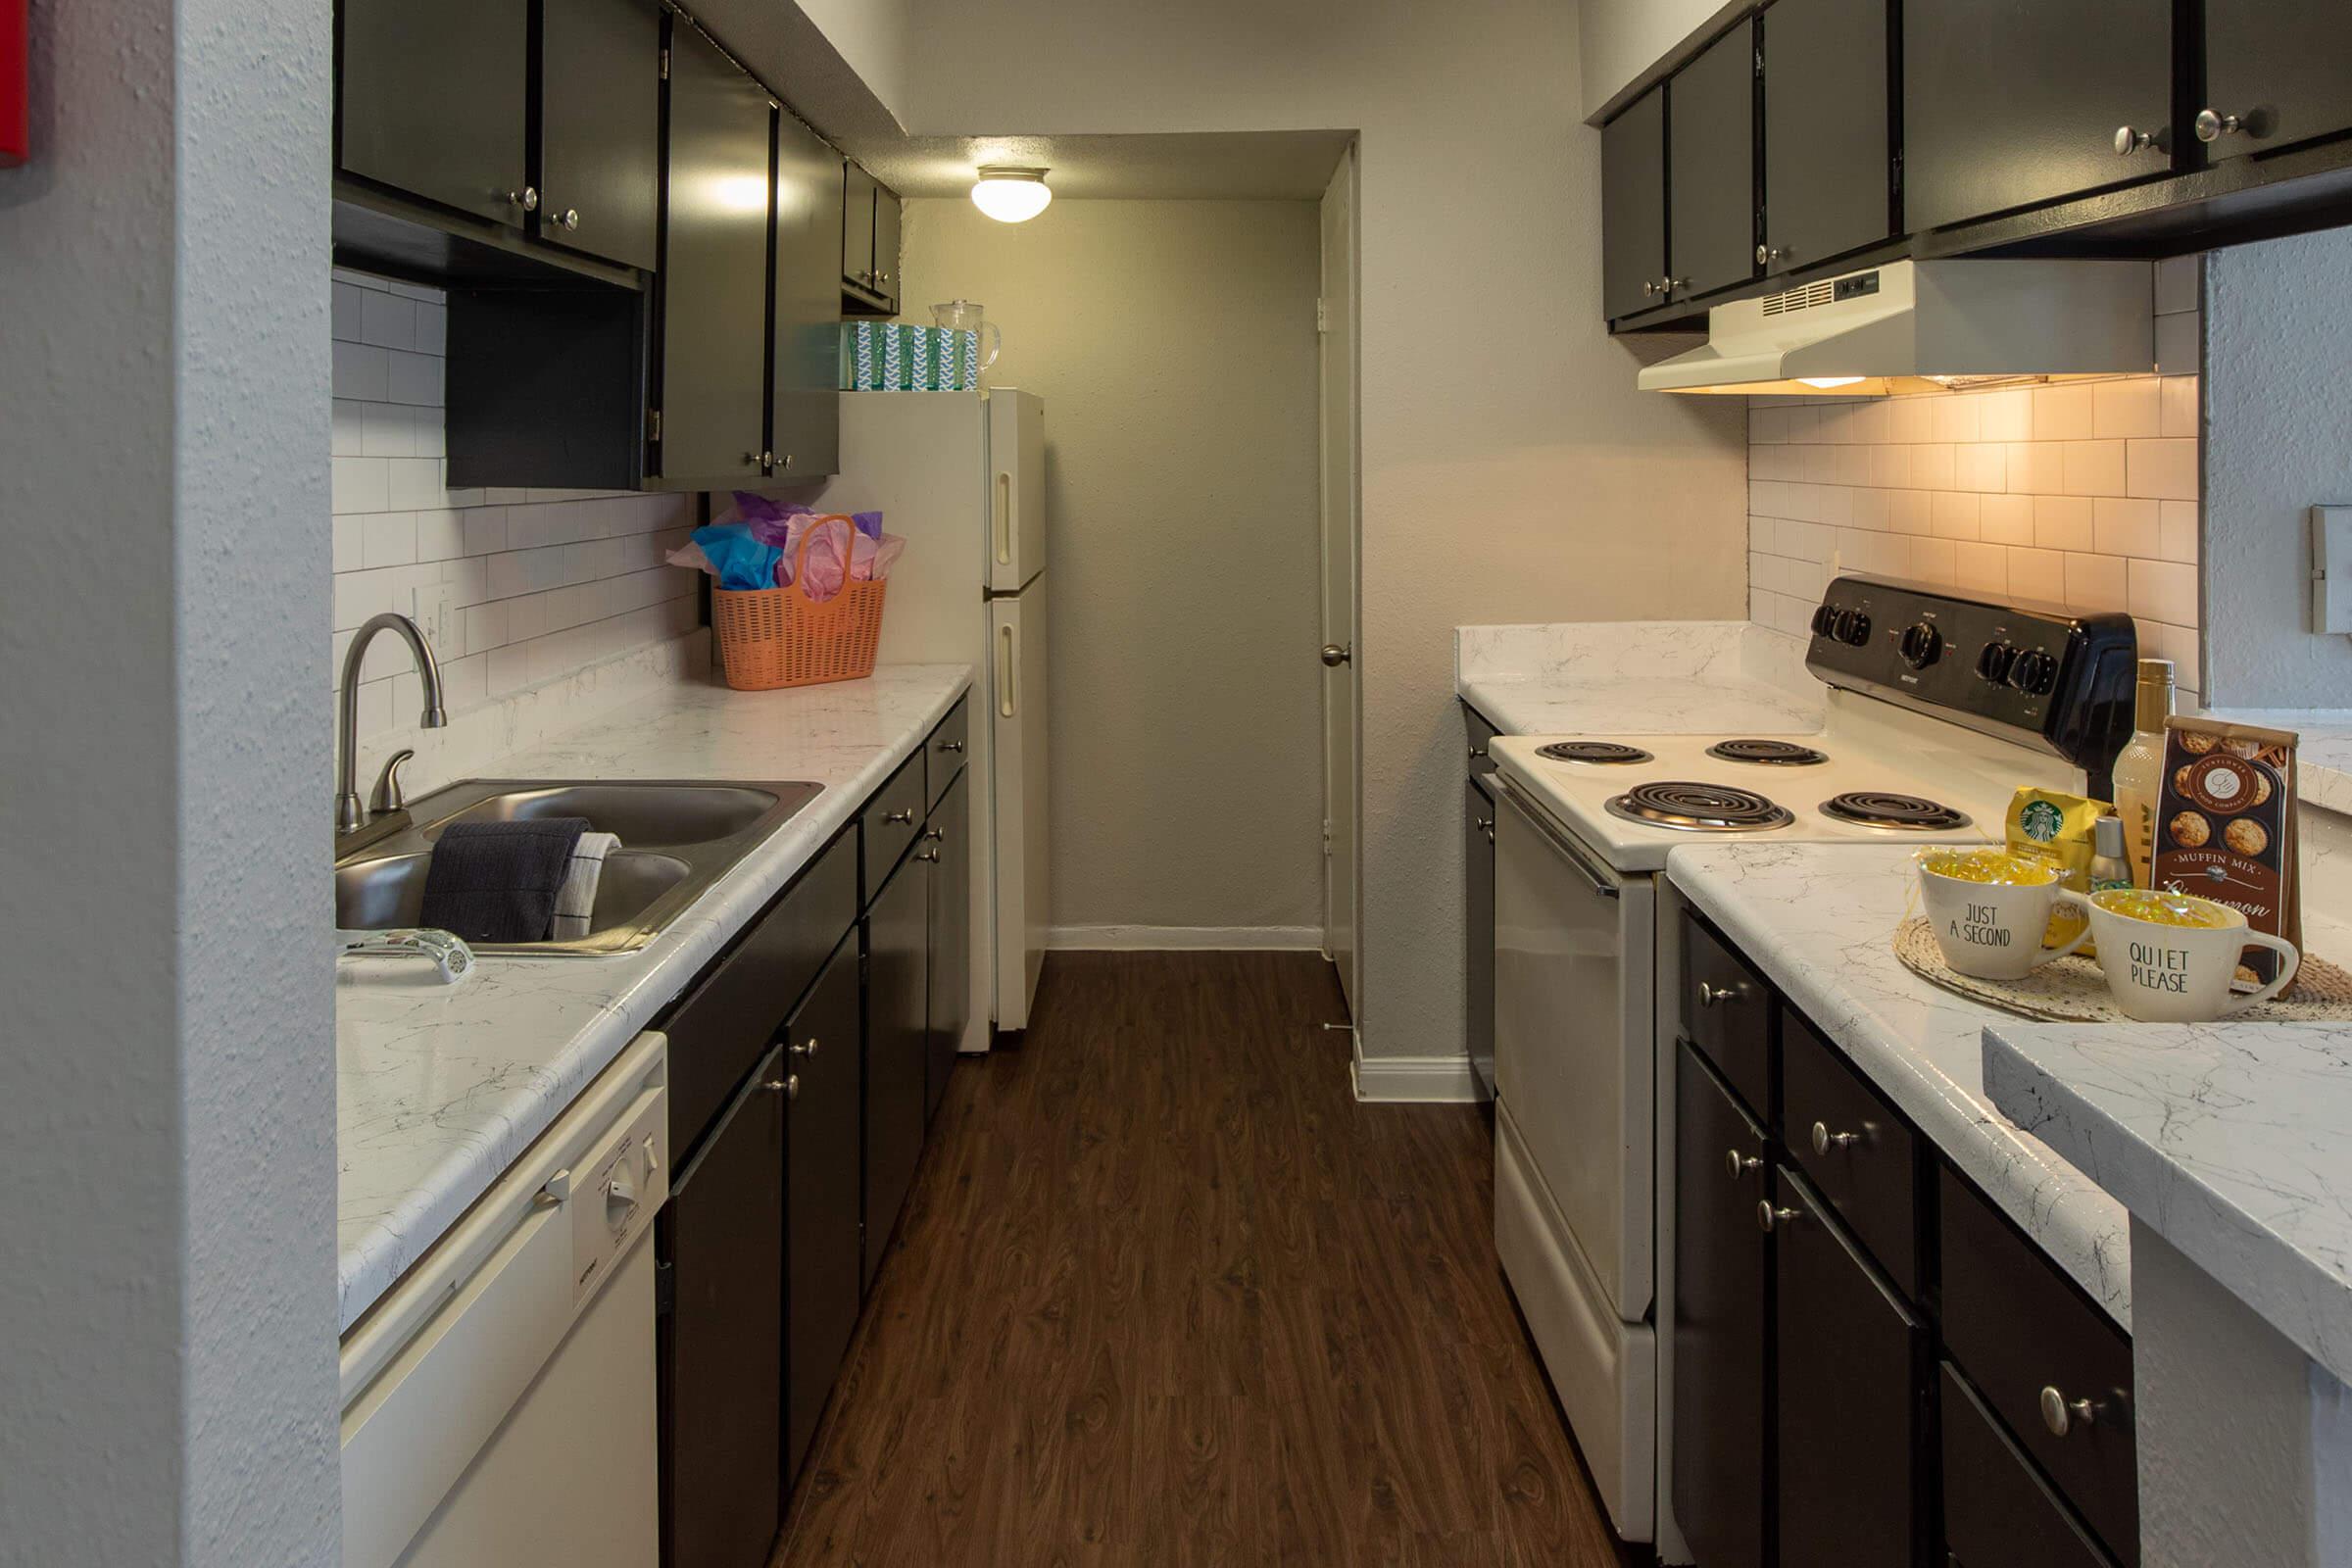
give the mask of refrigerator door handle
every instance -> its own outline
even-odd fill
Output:
[[[1017,706],[1016,684],[1018,667],[1014,646],[1014,626],[1008,623],[1000,627],[999,660],[999,710],[1001,717],[1009,718],[1015,716]]]
[[[1005,471],[999,471],[996,476],[994,511],[996,560],[1001,564],[1011,564],[1011,475]]]

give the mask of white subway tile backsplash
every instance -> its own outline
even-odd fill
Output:
[[[1980,498],[1972,493],[1943,491],[1934,494],[1931,504],[1931,530],[1936,537],[1959,540],[1977,540],[1980,536]]]
[[[2167,500],[2159,503],[2159,538],[2158,555],[2165,561],[2193,563],[2197,560],[2201,518],[2200,503],[2193,501]]]
[[[2185,375],[2201,373],[2202,324],[2201,313],[2159,316],[2156,319],[2156,368],[2164,375]]]
[[[443,360],[437,357],[391,349],[387,354],[387,400],[395,404],[439,408],[443,402]]]
[[[1984,542],[2021,547],[2034,545],[2034,499],[2030,497],[1987,492],[1980,498],[1980,536]]]
[[[2123,612],[2127,604],[2126,562],[2120,558],[2086,554],[2068,554],[2065,559],[2065,601],[2070,609],[2090,612]]]
[[[415,513],[383,513],[363,516],[363,566],[375,567],[414,564],[416,560],[416,518]]]
[[[2199,405],[2200,378],[2193,375],[2172,375],[2161,378],[2159,434],[2168,437],[2195,438],[2201,434],[2201,411]]]
[[[2176,500],[2195,500],[2199,497],[2198,444],[2194,439],[2163,438],[2129,442],[2129,492],[2130,496]]]
[[[2034,521],[2034,542],[2036,547],[2069,551],[2091,551],[2095,540],[2093,504],[2089,499],[2048,495],[2031,496]]]
[[[2097,439],[2154,437],[2160,434],[2160,379],[2140,376],[2093,384],[2093,434]]]
[[[2102,498],[2094,502],[2094,550],[2105,556],[2156,558],[2159,553],[2158,508],[2154,502],[2125,499]]]
[[[2200,623],[2197,574],[2193,564],[2132,559],[2129,564],[2129,610],[2134,614],[2173,624],[2195,625]]]
[[[2081,384],[2064,384],[2036,388],[2033,391],[2034,416],[2032,439],[2037,442],[2088,440],[2094,433],[2094,395],[2091,386]]]
[[[337,341],[331,345],[331,392],[337,398],[381,402],[389,396],[389,351],[354,341]]]
[[[2061,447],[2065,494],[2079,496],[2119,496],[2126,493],[2127,443],[2120,440],[2064,441]]]

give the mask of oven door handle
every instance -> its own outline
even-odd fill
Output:
[[[1523,798],[1521,791],[1506,775],[1498,772],[1490,776],[1518,815],[1551,844],[1598,896],[1610,899],[1619,899],[1622,891],[1614,878],[1592,862],[1585,851],[1556,826],[1531,802]]]

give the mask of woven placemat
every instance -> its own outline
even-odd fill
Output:
[[[2022,1017],[2043,1021],[2111,1023],[2132,1021],[2115,1004],[2097,961],[2075,956],[2055,959],[2017,981],[1988,980],[1959,974],[1948,966],[1927,919],[1913,916],[1899,924],[1892,943],[1895,955],[1912,971],[1942,988]],[[2307,954],[2302,960],[2293,994],[2228,1014],[2234,1021],[2352,1022],[2352,972]]]

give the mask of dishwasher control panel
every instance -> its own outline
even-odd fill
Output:
[[[560,1196],[568,1211],[571,1233],[571,1292],[575,1306],[595,1291],[662,1206],[667,1195],[667,1123],[665,1094],[659,1086],[646,1088],[625,1117],[568,1172],[568,1193]]]

